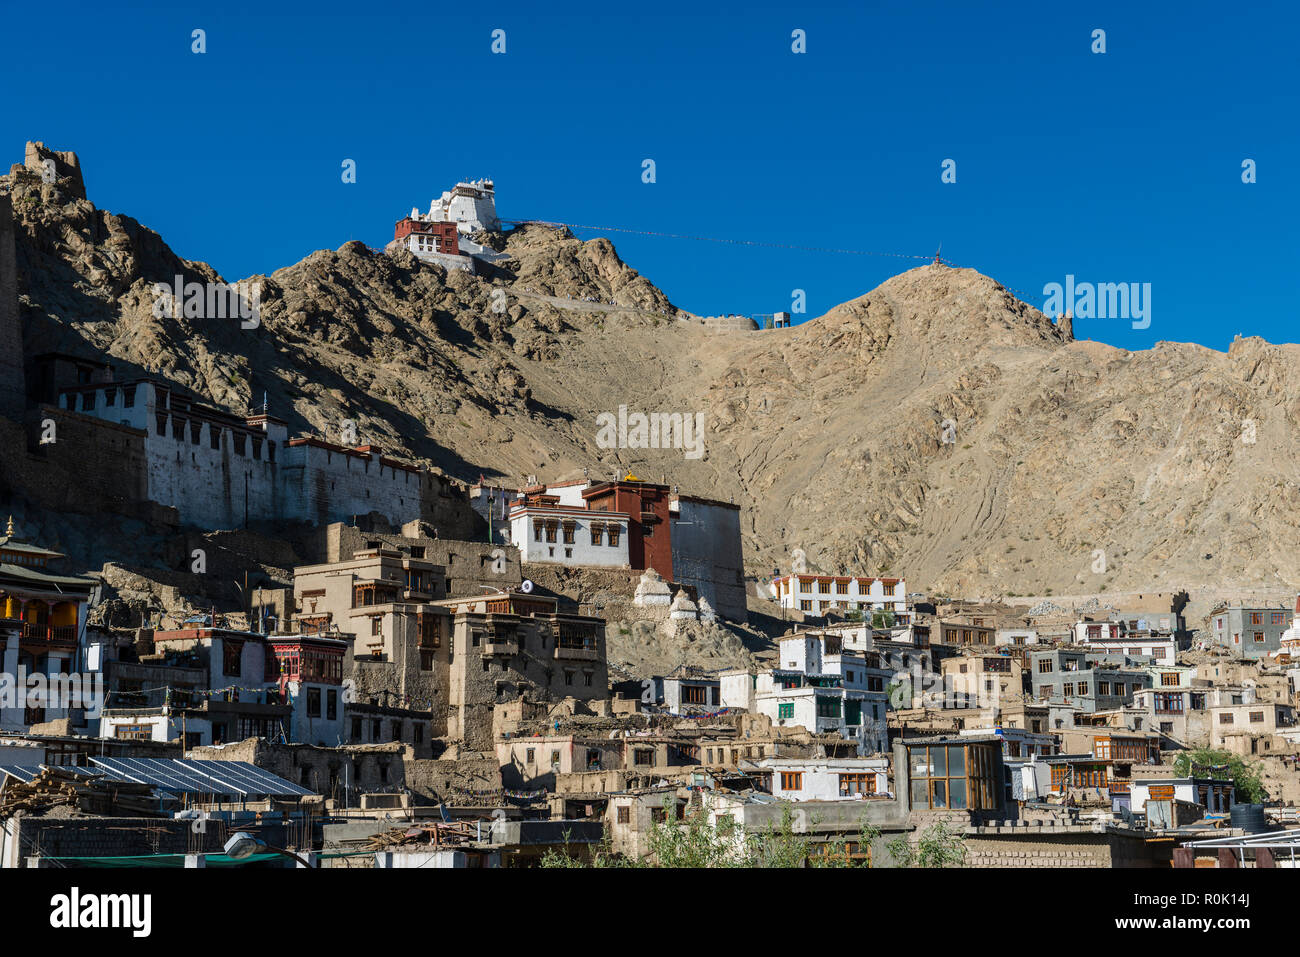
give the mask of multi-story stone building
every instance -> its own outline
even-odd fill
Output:
[[[739,505],[680,493],[675,487],[644,482],[629,474],[624,479],[608,482],[577,481],[525,486],[508,510],[511,541],[519,548],[523,561],[580,566],[654,570],[665,579],[687,588],[697,600],[704,600],[719,617],[745,622],[747,615]],[[480,489],[479,502],[486,497]]]
[[[485,751],[493,749],[493,708],[526,692],[539,697],[590,700],[608,697],[608,677],[603,619],[558,611],[558,600],[509,590],[472,598],[446,599],[437,603],[454,614],[454,629],[448,652],[448,736],[469,750]]]
[[[73,712],[88,706],[80,700],[19,700],[30,676],[44,676],[48,691],[56,691],[48,680],[80,671],[85,642],[87,604],[99,582],[90,578],[61,575],[49,567],[65,557],[60,553],[18,540],[11,517],[4,536],[0,538],[0,679],[13,694],[12,701],[0,700],[0,729],[19,730],[34,724],[73,716]]]
[[[1116,655],[1141,656],[1151,657],[1158,664],[1173,665],[1176,659],[1178,640],[1171,632],[1167,633],[1147,627],[1130,634],[1127,621],[1120,619],[1093,619],[1085,617],[1074,625],[1074,643],[1099,652]]]
[[[139,698],[119,688],[102,712],[99,737],[124,740],[180,741],[185,748],[257,738],[268,740],[289,740],[294,707],[275,680],[276,662],[263,635],[213,625],[206,621],[195,621],[177,629],[153,632],[151,636],[155,657],[149,660],[158,671],[156,676],[166,682],[161,698]],[[165,669],[178,667],[180,681],[173,686]],[[203,675],[201,688],[188,680],[190,670]],[[336,689],[336,701],[341,709],[341,689]]]
[[[1085,713],[1119,708],[1131,702],[1133,693],[1152,684],[1151,674],[1141,664],[1125,667],[1094,660],[1086,650],[1056,649],[1030,653],[1032,694],[1045,702],[1069,705]]]
[[[1214,642],[1229,649],[1236,657],[1254,660],[1263,658],[1280,648],[1283,637],[1291,623],[1292,614],[1282,605],[1270,606],[1231,604],[1214,611],[1210,617],[1210,635]]]
[[[782,608],[801,611],[815,615],[821,615],[834,609],[843,612],[862,612],[868,615],[874,611],[887,611],[892,613],[896,623],[905,624],[907,620],[906,585],[904,579],[857,576],[820,575],[805,573],[793,573],[772,579],[770,589]]]
[[[738,670],[723,671],[719,674],[722,707],[744,708],[751,713],[767,715],[778,726],[800,725],[812,733],[835,732],[855,742],[860,755],[887,751],[888,739],[886,712],[889,704],[888,687],[893,673],[882,666],[878,652],[859,654],[845,652],[838,636],[829,633],[805,632],[783,637],[779,643],[779,658],[776,667],[760,671]]]
[[[516,588],[493,589],[490,593],[455,597],[446,595],[445,567],[382,545],[355,553],[351,560],[295,569],[296,627],[305,631],[327,634],[337,631],[355,635],[349,667],[357,700],[378,703],[379,699],[429,712],[433,735],[444,736],[470,750],[484,751],[493,747],[493,707],[526,693],[544,698],[604,699],[609,692],[602,619],[558,611],[558,599],[528,594]]]
[[[396,526],[417,518],[442,529],[450,537],[469,537],[473,517],[462,491],[448,479],[385,456],[378,447],[367,444],[347,446],[309,437],[289,438],[286,422],[266,412],[241,417],[202,403],[162,380],[140,379],[55,386],[61,409],[110,423],[122,430],[134,453],[120,456],[121,469],[138,469],[138,498],[176,508],[182,523],[213,529],[239,528],[258,521],[298,521],[322,524],[377,513]]]

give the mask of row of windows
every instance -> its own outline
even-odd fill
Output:
[[[80,394],[80,403],[81,411],[93,411],[96,407],[97,392],[89,391]],[[134,407],[136,394],[136,386],[127,386],[122,388],[123,398],[122,407],[127,408]],[[104,389],[105,407],[112,407],[116,405],[117,387],[112,387]],[[67,410],[76,411],[77,397],[75,393],[66,393],[64,399],[64,405]]]
[[[593,524],[590,528],[590,540],[592,545],[597,546],[604,545],[607,536],[609,547],[619,547],[621,535],[621,526]],[[560,523],[534,521],[534,541],[552,543],[556,542],[557,531],[561,529]],[[562,527],[563,543],[568,544],[575,544],[576,525],[572,523],[564,523]]]
[[[363,733],[364,729],[363,719],[358,717],[352,717],[351,738],[353,743],[364,743]],[[382,722],[380,718],[371,719],[371,736],[370,743],[379,743],[382,739]],[[403,741],[403,721],[395,718],[391,723],[391,741]],[[415,720],[412,731],[412,743],[418,745],[423,743],[424,733],[423,723]],[[386,772],[386,766],[380,765],[381,772]]]
[[[251,439],[251,458],[260,461],[263,442],[263,437],[232,429],[230,431],[234,454],[245,457]],[[209,443],[212,450],[220,450],[222,446],[222,437],[226,430],[209,423]],[[184,441],[186,436],[186,419],[171,418],[171,435],[178,441]],[[188,420],[188,427],[189,442],[194,445],[200,445],[202,423],[197,420]],[[167,437],[169,417],[167,413],[157,413],[156,418],[156,432],[161,437]],[[275,462],[275,442],[267,441],[267,461]]]
[[[1284,624],[1284,612],[1279,610],[1270,612],[1270,624],[1275,625],[1280,625]],[[1263,624],[1263,612],[1256,611],[1250,613],[1250,625],[1259,625]]]
[[[802,593],[809,594],[814,593],[828,595],[832,593],[831,587],[833,583],[826,581],[817,582],[815,586],[801,582],[798,590]],[[903,597],[903,585],[899,583],[892,586],[884,586],[883,591],[884,596]],[[845,582],[834,582],[835,589],[834,593],[840,595],[846,595],[850,594],[849,583]],[[785,582],[783,592],[790,593],[790,582]],[[864,593],[869,590],[869,586],[859,586],[859,592]]]

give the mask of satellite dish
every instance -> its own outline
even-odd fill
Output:
[[[520,590],[525,593],[531,593],[534,587],[532,581],[524,579],[520,586]]]

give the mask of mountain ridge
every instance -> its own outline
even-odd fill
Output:
[[[260,326],[153,316],[153,282],[224,282],[211,266],[177,257],[158,234],[129,217],[99,211],[67,177],[48,183],[21,165],[1,180],[14,200],[21,301],[28,355],[51,350],[103,353],[124,373],[161,374],[218,405],[242,412],[266,399],[292,430],[336,437],[343,419],[356,420],[361,439],[471,481],[481,473],[513,482],[530,473],[549,480],[631,472],[742,505],[749,572],[787,571],[797,548],[815,571],[902,574],[917,588],[988,594],[1300,582],[1300,564],[1283,544],[1295,534],[1300,477],[1287,450],[1300,413],[1299,346],[1239,338],[1225,354],[1193,344],[1161,343],[1139,353],[1081,340],[987,275],[943,265],[919,266],[788,330],[718,333],[679,312],[664,293],[620,259],[613,244],[534,224],[483,237],[510,257],[480,277],[351,242],[246,281],[262,283]],[[601,449],[595,416],[623,405],[633,410],[705,413],[705,456],[692,462],[678,449]]]

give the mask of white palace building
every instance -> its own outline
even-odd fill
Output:
[[[770,585],[772,595],[783,608],[819,615],[834,609],[840,612],[889,610],[893,612],[898,621],[906,621],[906,580],[894,578],[822,575],[802,573],[775,578]]]

